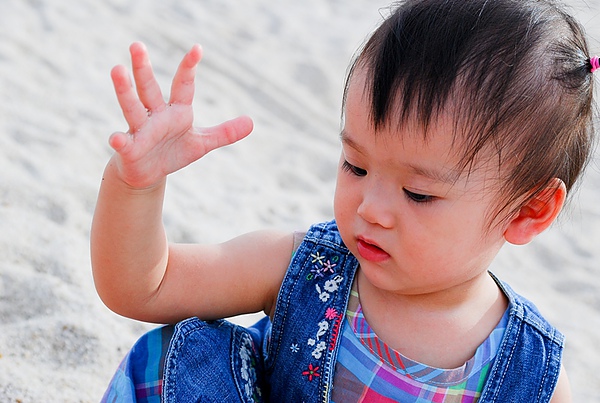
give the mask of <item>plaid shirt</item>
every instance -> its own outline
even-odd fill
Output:
[[[435,368],[410,360],[388,346],[378,338],[366,321],[362,312],[357,293],[353,289],[344,328],[336,370],[332,395],[332,402],[386,402],[421,403],[429,402],[446,403],[473,403],[477,402],[503,336],[508,318],[507,312],[490,335],[479,347],[474,356],[460,368],[448,370]]]

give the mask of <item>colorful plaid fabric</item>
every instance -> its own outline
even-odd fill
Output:
[[[447,370],[437,369],[409,360],[379,340],[364,318],[357,294],[353,289],[345,321],[335,374],[332,402],[382,402],[423,403],[427,402],[444,403],[477,403],[509,318],[506,313],[496,328],[477,350],[474,357],[459,369]],[[101,402],[124,402],[159,403],[162,390],[162,380],[164,360],[173,331],[173,327],[167,326],[146,333],[136,344],[122,362]]]
[[[148,403],[161,403],[161,397],[164,361],[173,332],[173,326],[165,326],[153,330],[145,334],[140,338],[120,364],[103,397],[102,402],[125,402]]]
[[[377,337],[364,318],[357,294],[353,289],[347,314],[338,357],[332,395],[332,402],[383,402],[422,403],[428,402],[443,403],[476,403],[482,391],[490,368],[503,336],[508,319],[507,312],[487,339],[478,348],[473,358],[468,361],[460,368],[448,370],[435,368],[410,360],[389,347]]]

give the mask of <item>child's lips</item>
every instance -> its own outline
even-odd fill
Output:
[[[357,241],[357,245],[358,251],[361,257],[369,261],[377,263],[382,262],[390,258],[390,255],[374,243],[359,238]]]

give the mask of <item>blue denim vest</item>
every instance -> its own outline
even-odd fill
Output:
[[[329,402],[333,383],[339,338],[354,276],[359,263],[344,246],[334,221],[311,227],[291,262],[281,287],[272,324],[267,317],[248,329],[223,321],[205,322],[193,318],[177,325],[165,361],[163,396],[164,402],[201,401],[253,402],[258,401],[289,402]],[[559,376],[564,337],[543,318],[533,304],[517,294],[508,285],[494,278],[509,300],[509,320],[506,331],[479,402],[484,403],[549,402]]]

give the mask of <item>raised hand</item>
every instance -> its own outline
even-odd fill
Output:
[[[165,176],[190,164],[214,149],[231,144],[245,137],[251,132],[253,124],[250,118],[242,116],[210,128],[193,128],[193,113],[192,104],[195,88],[195,72],[202,55],[200,46],[196,45],[184,56],[173,79],[169,102],[165,101],[154,75],[146,48],[142,43],[135,42],[130,47],[135,90],[125,66],[117,66],[110,72],[118,100],[129,127],[128,133],[118,132],[111,135],[109,143],[116,152],[115,159],[120,178],[132,188],[147,188],[161,181]]]

